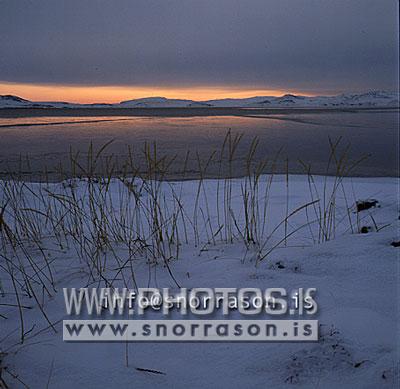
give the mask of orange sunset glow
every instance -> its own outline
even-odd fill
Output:
[[[288,93],[309,95],[300,91],[273,89],[263,89],[247,87],[202,86],[184,87],[159,87],[137,86],[112,86],[48,85],[13,83],[0,83],[0,95],[10,94],[34,101],[65,101],[79,103],[117,103],[124,100],[155,96],[160,96],[168,98],[186,99],[197,100],[197,101],[224,98],[242,98],[267,95],[278,96]]]

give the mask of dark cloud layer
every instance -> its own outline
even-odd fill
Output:
[[[379,88],[395,89],[397,80],[398,42],[398,0],[392,0],[195,0],[0,0],[0,81],[106,85],[240,85],[261,88],[286,88],[312,90],[338,90]]]

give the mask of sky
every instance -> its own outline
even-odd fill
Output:
[[[148,96],[158,96],[204,100],[214,98],[296,93],[310,95],[358,92],[374,89],[396,90],[398,78],[398,0],[143,0],[0,0],[0,94],[14,94],[33,100],[62,100],[81,102],[112,102]]]

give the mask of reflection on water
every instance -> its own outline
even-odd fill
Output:
[[[122,121],[131,120],[131,118],[121,117],[112,118],[110,117],[99,117],[88,117],[84,118],[80,117],[38,117],[30,118],[32,117],[9,118],[0,118],[0,128],[27,127],[31,127],[51,125],[81,124],[108,122]]]
[[[343,142],[352,144],[352,155],[355,159],[365,154],[372,154],[355,173],[365,175],[397,175],[398,133],[398,112],[365,112],[354,113],[348,112],[286,114],[274,115],[229,116],[191,117],[109,117],[105,116],[87,117],[42,117],[0,118],[0,170],[13,167],[21,154],[30,156],[32,171],[39,171],[63,159],[66,161],[70,148],[83,153],[88,150],[90,142],[99,147],[112,139],[115,141],[107,148],[107,153],[122,157],[127,154],[127,144],[139,151],[145,142],[157,141],[158,149],[161,154],[176,155],[181,158],[190,150],[194,157],[194,152],[198,151],[201,157],[206,158],[212,150],[219,150],[229,128],[234,133],[244,133],[244,138],[238,150],[237,159],[243,159],[253,138],[257,136],[260,140],[257,159],[271,158],[282,148],[281,158],[289,158],[291,171],[298,171],[298,158],[312,164],[321,173],[328,158],[329,148],[328,137],[335,139],[342,136]]]

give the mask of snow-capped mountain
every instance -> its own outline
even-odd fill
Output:
[[[399,96],[397,92],[377,91],[371,91],[366,93],[356,94],[343,94],[335,96],[315,96],[311,97],[307,96],[288,94],[279,97],[273,96],[258,96],[249,98],[237,99],[230,98],[204,101],[197,101],[181,99],[170,99],[163,97],[152,97],[123,101],[116,104],[80,104],[64,102],[35,102],[11,95],[0,95],[0,108],[179,108],[202,107],[206,108],[219,107],[256,108],[283,108],[287,107],[300,108],[326,108],[389,107],[399,107]]]
[[[219,107],[275,108],[284,107],[312,108],[347,107],[399,107],[399,97],[396,92],[372,91],[361,94],[343,94],[335,96],[316,96],[311,97],[299,95],[287,94],[279,97],[271,96],[262,96],[243,99],[234,99],[212,100],[205,102],[212,106]]]
[[[0,95],[0,107],[21,107],[28,106],[34,103],[31,102],[31,101],[23,99],[17,96],[9,95]]]
[[[154,108],[161,107],[159,108],[172,107],[210,107],[211,105],[204,102],[197,102],[192,100],[178,99],[168,99],[164,97],[147,97],[149,98],[144,98],[132,100],[123,101],[115,106],[130,108],[148,108],[146,107]]]

